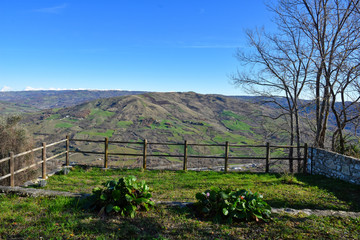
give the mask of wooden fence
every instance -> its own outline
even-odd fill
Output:
[[[41,147],[15,155],[11,152],[9,157],[0,160],[0,163],[7,161],[9,161],[9,165],[10,173],[4,176],[0,177],[0,180],[10,178],[10,186],[14,186],[14,175],[36,166],[42,163],[42,178],[46,180],[46,162],[62,155],[66,154],[65,166],[69,166],[70,162],[70,153],[95,154],[105,155],[104,156],[103,168],[108,168],[109,162],[109,156],[125,156],[142,157],[142,167],[145,171],[147,167],[147,157],[175,157],[183,159],[183,170],[186,171],[188,164],[188,159],[192,158],[195,159],[224,159],[224,171],[228,173],[229,167],[229,160],[240,160],[244,159],[265,160],[265,172],[269,173],[270,160],[290,160],[290,170],[292,173],[292,162],[294,161],[303,162],[303,172],[306,172],[306,161],[308,153],[308,148],[306,143],[302,146],[269,145],[271,144],[266,142],[266,145],[246,145],[230,144],[228,141],[223,144],[203,144],[189,143],[186,140],[182,143],[166,143],[148,142],[146,139],[140,142],[118,141],[109,141],[108,137],[103,140],[71,139],[66,135],[66,139],[47,145],[44,142]],[[39,162],[18,170],[14,172],[14,159],[21,156],[32,153],[41,150],[42,150],[42,160]],[[224,156],[197,155],[188,155],[188,146],[219,147],[224,147]],[[229,153],[231,148],[265,148],[265,157],[248,157],[230,156]],[[165,154],[148,154],[149,145],[178,146],[183,146],[183,154],[178,155],[163,153]],[[70,142],[77,142],[100,143],[104,144],[104,152],[70,150]],[[119,144],[142,145],[142,153],[137,154],[133,153],[123,153],[109,152],[109,144]],[[290,159],[287,157],[271,157],[271,152],[270,150],[276,148],[303,149],[303,157],[294,157]],[[66,143],[65,149],[66,150],[49,158],[46,157],[46,148],[59,144],[64,142]],[[300,164],[298,164],[298,171],[300,168]]]
[[[3,180],[10,177],[10,181],[9,185],[13,187],[14,187],[15,183],[15,175],[25,171],[32,168],[40,165],[41,163],[42,169],[42,178],[46,180],[46,173],[47,171],[46,166],[46,162],[65,154],[67,159],[69,158],[69,143],[68,138],[48,145],[44,142],[41,147],[40,147],[24,152],[14,155],[14,153],[10,151],[9,157],[1,159],[0,162],[1,163],[8,161],[9,165],[9,174],[0,177],[0,180]],[[35,163],[15,171],[15,165],[14,163],[16,158],[30,154],[32,154],[35,152],[39,151],[42,150],[42,157],[41,161]],[[66,151],[59,153],[48,158],[47,158],[46,154],[47,152],[47,148],[57,145],[64,142],[66,142]]]

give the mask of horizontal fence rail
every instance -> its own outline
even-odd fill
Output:
[[[68,147],[69,142],[68,138],[57,142],[52,143],[48,145],[45,144],[47,143],[42,143],[42,146],[14,155],[14,153],[10,152],[9,157],[4,158],[0,160],[0,164],[1,163],[8,161],[9,163],[9,173],[0,177],[0,180],[4,180],[10,177],[10,181],[9,185],[13,187],[15,186],[15,175],[40,165],[41,163],[42,169],[42,178],[46,180],[46,162],[56,158],[62,155],[66,154],[67,158],[67,163],[69,155],[68,153],[69,145]],[[42,150],[42,154],[41,161],[37,161],[36,163],[29,165],[15,171],[14,166],[14,165],[16,158],[30,154],[32,154],[41,150]],[[48,158],[47,159],[46,152],[47,148],[60,144],[66,142],[66,148],[67,150],[54,155]]]
[[[147,169],[147,157],[167,157],[182,158],[182,169],[187,172],[188,164],[188,159],[224,159],[223,168],[224,172],[229,172],[229,160],[264,160],[265,164],[265,172],[269,172],[270,160],[289,160],[289,168],[290,172],[293,172],[292,161],[298,161],[298,172],[300,169],[300,161],[304,161],[302,167],[304,174],[306,171],[307,148],[307,144],[300,146],[272,145],[269,142],[264,145],[247,145],[231,144],[227,142],[220,144],[208,144],[190,143],[186,140],[181,143],[177,143],[171,142],[167,143],[155,142],[149,142],[146,140],[134,142],[128,141],[110,141],[107,137],[102,140],[81,139],[71,139],[67,135],[65,139],[47,145],[44,142],[41,147],[35,148],[31,150],[21,153],[15,155],[11,152],[9,157],[0,159],[0,163],[9,162],[9,173],[0,177],[0,180],[10,178],[10,186],[14,186],[14,176],[18,174],[41,164],[42,166],[42,178],[46,180],[46,162],[66,154],[66,160],[65,165],[70,166],[70,153],[95,154],[104,156],[103,168],[108,168],[109,160],[109,156],[123,156],[142,157],[142,168]],[[33,153],[42,150],[42,160],[35,163],[17,170],[14,170],[14,160],[18,157]],[[188,155],[189,147],[195,147],[219,147],[223,148],[223,152],[222,156],[208,155]],[[230,150],[237,148],[261,148],[265,149],[264,157],[244,156],[230,156]],[[104,151],[92,151],[70,150],[70,142],[82,142],[104,144]],[[173,146],[183,146],[183,154],[173,154],[165,152],[157,153],[147,153],[150,145]],[[303,149],[303,157],[298,156],[296,157],[271,157],[271,149],[280,149]],[[113,152],[109,151],[109,144],[119,144],[138,145],[142,147],[138,149],[139,153],[123,152],[125,153]],[[65,142],[65,150],[48,158],[46,156],[47,148],[57,145]]]
[[[228,160],[243,160],[248,159],[265,160],[265,172],[269,172],[269,168],[270,160],[290,160],[290,171],[293,172],[292,165],[292,161],[303,161],[304,165],[302,166],[304,173],[306,169],[307,143],[302,146],[272,145],[269,142],[265,145],[248,145],[230,144],[228,141],[224,144],[207,144],[189,143],[186,140],[182,143],[172,143],[148,142],[147,140],[134,142],[126,141],[112,141],[107,138],[103,140],[95,140],[75,139],[68,139],[72,142],[83,142],[104,143],[104,151],[91,151],[71,150],[68,152],[74,153],[93,154],[104,155],[104,161],[103,166],[107,169],[109,156],[123,156],[142,157],[142,164],[144,169],[146,169],[148,157],[174,157],[183,159],[183,170],[186,171],[188,159],[224,159],[224,171],[228,173]],[[223,156],[205,155],[188,155],[188,146],[213,147],[224,147],[224,152]],[[229,156],[230,148],[265,148],[266,152],[266,156],[262,157],[245,156]],[[173,146],[182,146],[184,149],[184,154],[179,154],[164,153],[158,154],[148,154],[147,152],[150,145]],[[126,153],[108,152],[109,144],[121,144],[138,145],[142,146],[142,153],[134,153],[124,152]],[[270,149],[279,149],[277,148],[299,149],[303,149],[304,152],[303,157],[271,157]],[[298,163],[298,171],[301,169]]]

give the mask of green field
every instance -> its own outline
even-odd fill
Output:
[[[95,116],[110,117],[114,115],[116,113],[108,111],[103,111],[105,110],[94,108],[96,109],[91,109],[91,111],[89,115],[90,116]]]
[[[132,125],[133,123],[133,121],[119,121],[117,124],[118,127],[122,128],[126,128]]]
[[[63,123],[59,123],[55,125],[55,128],[69,128],[73,127],[73,124],[64,122]]]
[[[115,131],[113,130],[107,130],[106,132],[102,132],[88,131],[83,131],[78,134],[80,134],[92,136],[97,136],[108,137],[108,138],[112,137],[112,136]]]

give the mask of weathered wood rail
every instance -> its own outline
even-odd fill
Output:
[[[0,162],[1,163],[8,161],[9,165],[9,174],[0,177],[0,180],[3,180],[10,177],[10,181],[9,185],[13,187],[15,184],[15,175],[25,171],[32,168],[40,165],[41,163],[42,169],[42,178],[46,180],[46,162],[56,158],[62,155],[66,154],[68,160],[69,155],[68,148],[69,143],[68,139],[63,139],[63,140],[53,143],[52,143],[48,145],[44,142],[41,147],[35,148],[28,151],[24,152],[14,155],[14,153],[10,152],[9,157],[1,159]],[[14,166],[15,159],[25,155],[32,154],[35,152],[39,151],[42,150],[42,157],[41,161],[35,163],[15,171]],[[67,150],[47,158],[46,154],[47,148],[66,142],[67,148],[66,147]]]
[[[48,145],[45,143],[40,147],[21,153],[15,155],[11,152],[9,157],[0,160],[0,164],[7,161],[9,162],[9,174],[0,177],[0,181],[10,177],[10,186],[14,186],[14,176],[17,174],[41,164],[42,168],[42,178],[46,180],[46,162],[65,154],[66,158],[65,165],[70,166],[70,153],[95,154],[105,155],[104,156],[103,168],[108,168],[109,164],[109,156],[125,156],[142,157],[142,167],[145,171],[147,169],[147,157],[174,157],[183,159],[183,170],[187,172],[188,159],[224,159],[224,171],[229,172],[229,160],[240,160],[244,159],[265,160],[265,173],[269,172],[270,160],[289,160],[292,165],[292,161],[298,161],[298,167],[302,160],[303,164],[302,168],[304,173],[306,172],[306,167],[308,151],[308,147],[306,143],[302,146],[270,145],[270,143],[266,143],[265,145],[248,145],[230,144],[228,141],[223,144],[206,144],[190,143],[186,140],[182,143],[171,143],[149,142],[146,139],[138,142],[122,141],[111,141],[107,138],[100,140],[76,139],[70,139],[68,135],[67,138]],[[15,158],[41,150],[42,150],[42,157],[41,161],[18,170],[14,171],[14,162]],[[223,156],[205,155],[188,155],[188,146],[217,147],[224,147],[224,152]],[[230,156],[230,148],[265,148],[265,157],[255,157],[249,156],[245,157],[235,156]],[[90,151],[70,150],[70,142],[77,142],[100,143],[104,143],[104,151],[100,152]],[[173,154],[169,153],[157,154],[148,154],[149,145],[178,146],[183,146],[183,154]],[[109,144],[119,144],[142,145],[142,153],[125,153],[109,152]],[[303,149],[303,157],[271,157],[271,149],[277,149],[275,148]],[[60,144],[65,142],[65,151],[62,152],[48,158],[46,156],[47,148],[53,146]]]

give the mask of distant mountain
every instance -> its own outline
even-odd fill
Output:
[[[8,102],[18,104],[24,107],[19,109],[19,111],[24,112],[32,112],[43,109],[57,108],[61,108],[78,105],[85,102],[94,100],[102,98],[106,98],[119,96],[130,95],[134,95],[144,93],[140,91],[129,91],[107,90],[102,91],[100,90],[64,90],[60,91],[48,90],[41,91],[20,91],[0,92],[0,101]],[[4,113],[3,112],[0,108],[0,113]],[[28,109],[25,107],[28,106]]]

